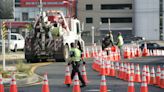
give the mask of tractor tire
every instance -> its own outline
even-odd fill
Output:
[[[62,47],[62,49],[61,54],[60,54],[56,56],[55,57],[55,61],[58,62],[67,62],[69,58],[69,49],[68,45],[66,45]]]

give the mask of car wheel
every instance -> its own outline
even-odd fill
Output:
[[[17,43],[14,47],[14,52],[17,52]]]

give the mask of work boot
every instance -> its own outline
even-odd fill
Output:
[[[67,87],[70,87],[70,84],[66,84]]]
[[[86,85],[87,84],[83,84],[79,87],[85,87]]]

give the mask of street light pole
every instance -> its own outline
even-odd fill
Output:
[[[93,25],[92,27],[92,45],[94,45],[94,29],[95,29]]]
[[[110,19],[109,17],[108,19],[109,31],[111,31],[111,27],[109,26],[111,26]]]

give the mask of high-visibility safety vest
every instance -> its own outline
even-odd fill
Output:
[[[117,39],[118,39],[118,46],[122,46],[124,43],[123,38],[120,34]]]
[[[70,57],[70,60],[73,61],[79,62],[81,58],[81,51],[77,48],[71,48],[70,51],[71,52],[75,53],[74,54],[74,56]]]

